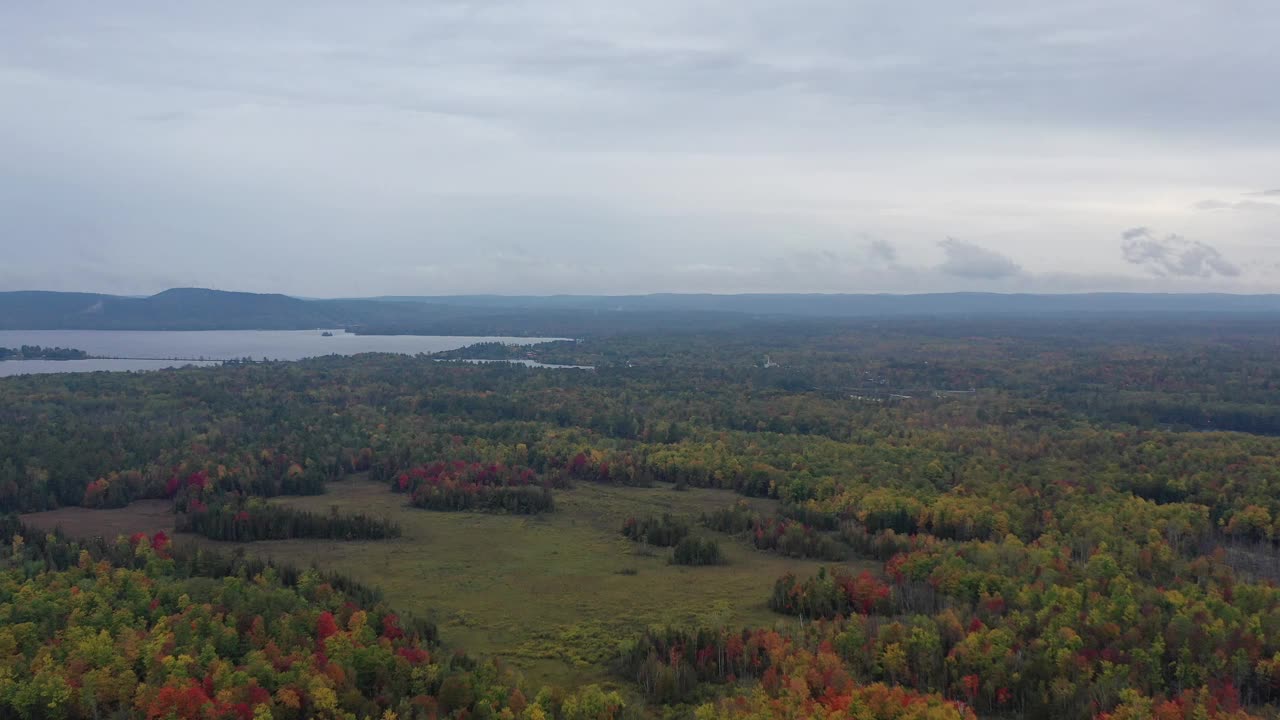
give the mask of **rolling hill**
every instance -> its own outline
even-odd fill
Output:
[[[248,329],[303,329],[323,327],[355,327],[371,322],[416,321],[432,315],[429,306],[356,300],[303,300],[280,294],[261,294],[178,287],[144,298],[95,294],[36,291],[0,293],[0,329],[92,329],[175,330]]]

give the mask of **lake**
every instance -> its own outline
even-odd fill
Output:
[[[0,347],[19,347],[23,345],[76,348],[103,359],[57,361],[47,360],[0,361],[0,377],[25,374],[67,372],[150,370],[187,365],[213,365],[217,361],[243,358],[281,360],[292,360],[332,354],[349,355],[367,352],[414,354],[450,350],[482,342],[497,342],[525,345],[555,340],[551,338],[386,335],[355,335],[335,328],[331,337],[324,337],[321,330],[289,331],[133,331],[63,330],[0,331]]]

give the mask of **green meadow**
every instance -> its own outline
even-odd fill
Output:
[[[759,627],[794,621],[771,613],[765,605],[775,579],[786,572],[813,573],[822,564],[758,552],[741,540],[703,530],[719,540],[729,561],[725,566],[687,567],[668,564],[670,549],[649,547],[624,539],[618,531],[626,517],[667,512],[692,518],[740,499],[727,491],[696,489],[677,491],[669,487],[637,488],[585,484],[556,494],[557,512],[535,516],[432,512],[405,506],[403,496],[362,478],[331,484],[326,496],[280,498],[275,501],[325,513],[330,507],[394,518],[404,529],[404,537],[389,541],[323,542],[300,540],[253,543],[252,551],[302,566],[319,565],[381,588],[392,606],[405,613],[435,618],[447,644],[478,653],[504,656],[535,682],[608,681],[606,666],[620,640],[648,625],[698,622]],[[771,502],[755,501],[764,510]]]

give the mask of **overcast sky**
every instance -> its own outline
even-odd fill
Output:
[[[1280,4],[1273,0],[886,0],[646,0],[493,0],[482,2],[0,2],[0,288],[147,293],[177,285],[320,296],[470,293],[1058,291],[1119,290],[1278,292],[1280,283]]]

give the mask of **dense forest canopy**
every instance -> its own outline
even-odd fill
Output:
[[[363,472],[423,512],[556,513],[556,498],[581,483],[710,488],[778,501],[774,513],[742,503],[698,515],[630,517],[620,534],[700,573],[714,573],[727,543],[742,543],[754,552],[821,559],[829,567],[808,577],[784,576],[758,590],[759,602],[783,617],[803,618],[800,628],[659,627],[623,641],[608,669],[619,691],[590,687],[540,691],[486,662],[452,657],[427,636],[403,637],[371,594],[349,607],[301,579],[220,561],[208,572],[181,550],[183,536],[79,548],[14,527],[1,598],[11,651],[26,658],[0,676],[0,707],[28,718],[53,702],[68,717],[94,717],[98,707],[145,717],[299,716],[546,717],[698,716],[703,718],[1268,717],[1280,695],[1280,338],[1270,317],[1130,318],[966,318],[757,323],[746,329],[614,334],[524,348],[478,346],[441,357],[521,357],[597,368],[590,371],[434,362],[434,358],[376,355],[126,374],[34,376],[0,380],[0,511],[20,513],[66,506],[119,507],[139,499],[171,499],[182,531],[238,542],[280,538],[378,541],[400,534],[394,523],[358,514],[288,512],[265,498],[324,492],[326,483]],[[131,661],[136,685],[106,686],[83,676],[111,646]],[[122,593],[130,599],[128,619],[72,612],[76,602],[95,607]],[[192,659],[180,670],[153,668],[152,642]],[[249,647],[217,645],[228,627],[255,627],[264,624]],[[49,626],[22,614],[20,598],[39,599],[58,620]],[[844,569],[854,559],[875,562],[875,573]],[[174,618],[192,621],[199,631],[176,633]]]

